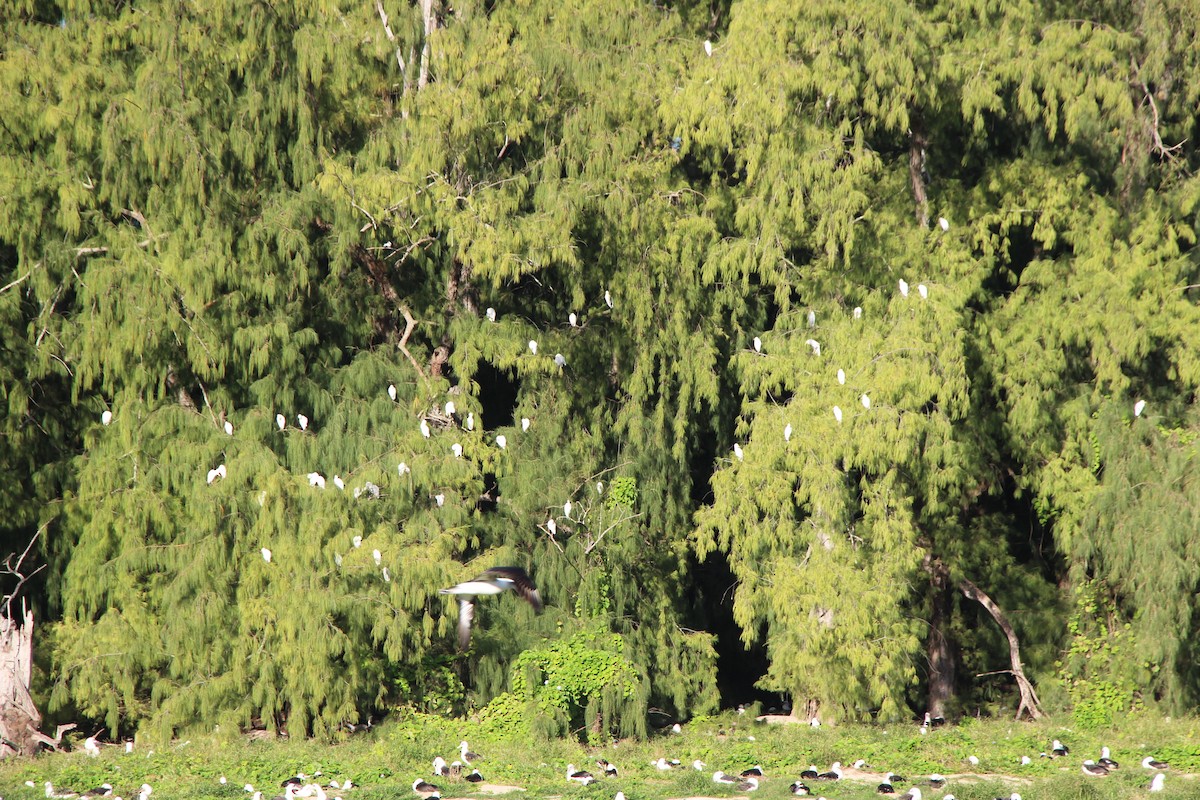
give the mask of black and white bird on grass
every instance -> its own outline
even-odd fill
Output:
[[[1164,770],[1168,768],[1168,763],[1160,761],[1150,756],[1148,756],[1142,760],[1142,764],[1143,768],[1155,770]]]
[[[113,794],[113,786],[108,783],[104,783],[98,786],[80,793],[80,797],[85,798],[91,798],[108,797]]]
[[[789,790],[793,795],[800,796],[808,796],[812,790],[804,783],[800,781],[796,781],[789,786]]]
[[[743,771],[740,774],[740,778],[747,779],[752,777],[757,778],[761,778],[765,774],[761,765],[756,765]]]
[[[997,797],[993,800],[1022,800],[1020,793],[1013,792],[1009,797]]]
[[[945,787],[946,779],[943,775],[936,773],[930,775],[929,779],[929,783],[931,787],[936,789]]]
[[[566,774],[568,781],[577,782],[582,785],[586,786],[592,783],[597,779],[589,772],[580,770],[576,770],[574,764],[568,764]]]
[[[741,792],[745,792],[756,791],[759,787],[759,781],[757,777],[751,776],[737,783],[735,788]]]
[[[1096,777],[1106,777],[1109,773],[1109,769],[1095,763],[1095,761],[1088,759],[1083,762],[1081,769],[1085,775]]]
[[[429,798],[440,793],[441,788],[420,778],[414,780],[412,787],[412,791],[423,798]]]
[[[466,740],[461,741],[459,746],[461,759],[467,766],[471,765],[473,761],[483,760],[483,756],[477,753],[470,751]]]
[[[1059,740],[1055,739],[1052,744],[1052,748],[1050,753],[1051,757],[1064,757],[1069,754],[1069,749]]]
[[[473,769],[471,773],[466,775],[465,778],[466,781],[474,783],[479,783],[483,781],[483,777],[477,769]]]
[[[801,780],[816,780],[819,774],[815,765],[811,765],[806,769],[801,771],[800,776]]]
[[[528,602],[538,614],[542,613],[543,604],[536,587],[524,569],[512,566],[491,567],[476,578],[439,591],[440,594],[459,595],[458,641],[459,649],[465,651],[469,646],[471,626],[474,616],[474,598],[480,595],[494,595],[511,590]]]
[[[1101,757],[1096,761],[1099,765],[1104,767],[1111,772],[1119,768],[1119,763],[1112,759],[1109,747],[1103,746],[1101,752]]]
[[[900,796],[899,800],[922,800],[922,792],[920,788],[916,787],[911,787],[905,794]]]
[[[887,773],[885,781],[878,785],[876,791],[880,794],[894,794],[896,784],[905,782],[904,778],[892,772]]]
[[[816,776],[816,780],[827,780],[834,781],[842,779],[842,766],[841,762],[834,762],[831,766],[829,771],[820,773]]]
[[[603,771],[605,778],[618,777],[618,768],[613,764],[602,758],[597,760],[597,766]]]

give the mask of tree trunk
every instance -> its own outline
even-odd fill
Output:
[[[1011,667],[1011,672],[1017,682],[1021,697],[1015,718],[1020,719],[1023,712],[1027,712],[1031,719],[1038,719],[1044,716],[1034,688],[1024,673],[1019,650],[1019,642],[1012,626],[1003,612],[988,595],[970,581],[964,578],[957,584],[966,598],[978,601],[992,616],[1005,634],[1009,644]]]
[[[7,614],[0,615],[0,755],[32,756],[37,753],[39,737],[44,738],[38,730],[42,718],[30,694],[32,654],[33,613],[26,608],[22,625]]]
[[[910,157],[909,162],[910,182],[914,200],[916,220],[921,228],[928,228],[929,219],[925,175],[926,152],[927,138],[919,112],[914,112],[911,119],[910,142]]]
[[[953,647],[947,633],[951,615],[951,589],[946,568],[939,562],[933,572],[931,580],[932,590],[932,605],[930,621],[930,634],[927,646],[929,665],[928,713],[935,718],[947,718],[948,708],[954,696],[956,677],[956,659]]]

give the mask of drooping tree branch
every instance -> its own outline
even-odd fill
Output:
[[[1015,718],[1020,719],[1023,712],[1027,712],[1031,719],[1038,719],[1045,715],[1040,707],[1040,702],[1032,685],[1024,672],[1020,656],[1019,641],[1011,624],[1002,610],[985,592],[968,579],[964,578],[959,581],[958,585],[964,596],[981,604],[995,620],[1004,633],[1008,641],[1010,654],[1011,672],[1017,682],[1021,697]]]
[[[921,119],[918,112],[914,112],[911,122],[910,135],[909,170],[910,182],[914,199],[916,219],[920,227],[924,229],[928,228],[929,219],[925,175],[927,136]]]

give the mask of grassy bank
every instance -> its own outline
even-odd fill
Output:
[[[663,733],[643,742],[624,741],[601,748],[588,748],[575,742],[488,737],[470,722],[413,716],[390,721],[333,745],[304,741],[250,741],[244,738],[198,738],[157,745],[139,741],[131,754],[121,746],[108,746],[94,759],[79,750],[0,765],[0,796],[7,800],[45,798],[44,782],[79,791],[107,782],[128,800],[144,781],[153,787],[153,800],[242,800],[246,783],[262,790],[268,800],[279,792],[280,781],[302,772],[323,783],[353,781],[349,792],[329,789],[329,796],[357,800],[413,797],[412,780],[421,776],[442,785],[444,798],[488,797],[488,786],[517,786],[525,790],[514,797],[612,798],[619,789],[631,800],[662,800],[692,796],[737,797],[735,788],[713,784],[711,774],[719,769],[732,774],[759,763],[767,774],[754,800],[789,798],[788,785],[811,763],[824,770],[833,762],[867,761],[861,773],[836,783],[807,782],[815,793],[834,800],[866,800],[877,797],[878,776],[893,770],[909,779],[896,787],[922,786],[927,800],[938,800],[951,792],[957,800],[989,800],[1018,791],[1025,800],[1102,800],[1148,796],[1150,773],[1139,765],[1144,756],[1153,755],[1172,764],[1160,800],[1200,797],[1200,720],[1135,717],[1104,731],[1074,731],[1066,718],[1053,722],[970,721],[921,734],[917,725],[824,727],[815,730],[803,725],[768,725],[730,715],[687,723],[680,734]],[[463,738],[485,758],[478,764],[486,785],[434,780],[430,766],[436,754],[453,761]],[[587,787],[567,783],[563,774],[568,763],[594,771],[599,756],[617,764],[621,774]],[[1083,776],[1080,767],[1085,758],[1096,759],[1105,744],[1122,767],[1105,779]],[[1057,737],[1071,748],[1069,757],[1057,759],[1039,757]],[[659,757],[681,760],[683,767],[664,773],[650,764]],[[945,789],[930,789],[927,776],[936,771],[950,778]],[[686,767],[696,758],[708,765],[702,773]],[[1032,764],[1021,766],[1021,756],[1031,756]]]

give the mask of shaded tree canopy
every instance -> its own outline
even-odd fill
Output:
[[[262,726],[324,736],[393,704],[459,709],[522,696],[573,722],[639,732],[647,705],[685,716],[717,708],[717,660],[762,647],[768,663],[757,684],[827,717],[892,719],[928,708],[1017,707],[1012,684],[973,678],[1009,665],[1008,638],[961,586],[974,586],[1011,617],[1028,673],[1059,708],[1077,699],[1087,660],[1061,662],[1067,618],[1080,637],[1132,636],[1160,666],[1118,663],[1142,702],[1179,710],[1198,700],[1194,555],[1200,263],[1195,246],[1200,59],[1190,6],[1173,0],[1109,8],[1092,4],[716,3],[509,2],[96,3],[22,0],[0,18],[0,467],[0,533],[25,542],[41,525],[51,711],[169,734],[196,725]],[[481,600],[470,651],[455,656],[456,604],[436,591],[499,564],[527,568],[547,603],[541,617],[509,595]],[[577,700],[536,696],[529,670],[561,670],[562,652],[622,676],[621,691],[602,692],[581,676]],[[1100,587],[1111,615],[1075,601],[1081,586]]]

